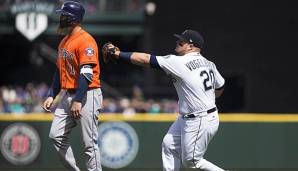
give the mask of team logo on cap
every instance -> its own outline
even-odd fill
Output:
[[[41,145],[39,136],[37,132],[34,128],[27,124],[23,123],[16,123],[7,127],[3,132],[0,139],[0,146],[1,152],[5,159],[11,163],[15,165],[26,165],[31,163],[35,160],[38,155],[40,151],[40,147]]]
[[[100,148],[102,165],[109,168],[116,169],[124,167],[130,164],[135,158],[137,154],[139,146],[139,142],[138,137],[134,129],[128,124],[124,122],[108,122],[102,123],[99,127],[99,146]]]
[[[94,55],[94,49],[92,48],[86,48],[85,50],[85,54],[90,57]]]

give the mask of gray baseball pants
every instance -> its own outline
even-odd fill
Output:
[[[225,171],[212,163],[204,159],[203,157],[207,149],[209,143],[216,133],[218,129],[219,123],[219,118],[218,113],[216,110],[215,112],[208,114],[205,112],[201,113],[201,115],[194,118],[184,118],[180,114],[176,120],[169,129],[163,140],[162,147],[162,151],[163,171],[179,171],[182,163],[186,168],[190,168],[199,169],[206,171]]]
[[[80,125],[80,129],[83,143],[84,147],[85,160],[86,166],[88,171],[102,171],[100,160],[99,148],[97,143],[98,139],[98,115],[102,105],[102,93],[100,88],[88,90],[82,102],[81,119],[75,119],[71,116],[70,111],[71,103],[73,98],[75,94],[65,91],[61,93],[62,98],[55,111],[50,131],[49,136],[53,143],[55,148],[57,151],[64,166],[70,171],[80,171],[76,163],[72,149],[69,140],[69,135],[72,129],[78,124]]]

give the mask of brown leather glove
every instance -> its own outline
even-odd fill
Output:
[[[109,63],[115,63],[115,61],[119,58],[115,53],[116,51],[120,51],[120,49],[112,44],[113,43],[107,42],[109,43],[105,43],[102,48],[102,51],[104,63],[108,64]]]

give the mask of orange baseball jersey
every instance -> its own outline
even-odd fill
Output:
[[[56,63],[59,70],[60,78],[60,84],[62,89],[76,89],[78,80],[80,73],[81,66],[85,64],[91,64],[93,71],[93,76],[92,81],[89,85],[89,88],[96,88],[100,87],[100,73],[99,58],[98,60],[99,54],[97,44],[93,37],[88,33],[82,29],[81,30],[72,35],[68,35],[63,38],[59,45],[58,50],[58,57]]]

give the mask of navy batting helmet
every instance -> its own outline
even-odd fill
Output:
[[[81,22],[83,19],[84,13],[85,15],[85,10],[82,4],[78,2],[72,1],[68,1],[64,2],[61,8],[62,9],[57,9],[56,12],[57,13],[61,15],[66,16],[69,18],[68,21],[69,24]]]

